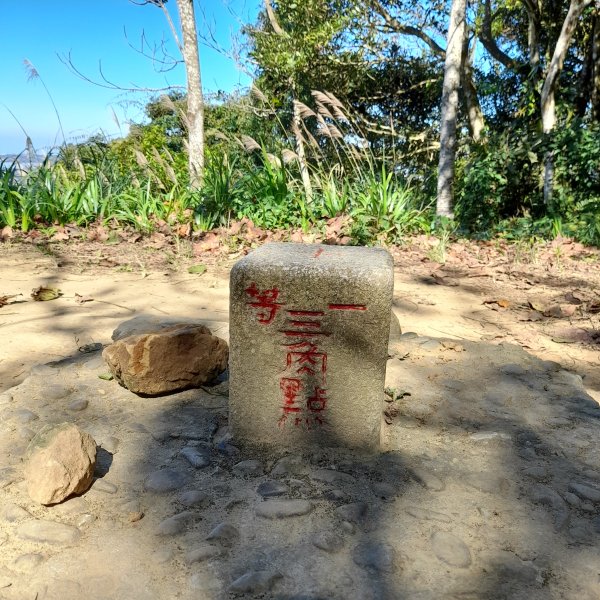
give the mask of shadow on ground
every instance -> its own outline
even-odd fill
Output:
[[[13,592],[39,592],[39,598],[75,598],[91,594],[98,598],[271,598],[283,600],[467,599],[598,598],[600,475],[598,441],[600,411],[575,374],[531,356],[517,347],[407,336],[394,348],[388,366],[388,385],[395,388],[398,399],[384,405],[388,422],[382,453],[372,456],[336,448],[316,448],[296,453],[264,447],[239,447],[227,435],[227,383],[159,398],[141,398],[97,376],[106,370],[98,354],[75,354],[57,364],[37,370],[23,385],[11,391],[12,400],[1,407],[8,465],[18,475],[23,428],[34,430],[47,422],[74,421],[102,443],[102,482],[81,497],[83,505],[70,510],[69,501],[52,509],[33,506],[18,478],[1,490],[2,504],[16,503],[38,518],[77,524],[83,535],[76,545],[41,546],[17,539],[18,523],[3,522],[8,538],[3,547],[2,567],[15,574]],[[295,517],[269,519],[259,515],[262,505],[283,498],[310,502],[310,512]],[[13,560],[31,553],[43,556],[33,573],[20,574]],[[69,393],[53,401],[42,392],[54,385],[65,385]],[[68,408],[79,396],[90,399],[86,409],[73,414]],[[158,471],[167,483],[161,493],[149,483]],[[263,499],[265,486],[280,490],[280,497]],[[40,417],[22,424],[23,408]],[[195,468],[188,457],[200,457]]]

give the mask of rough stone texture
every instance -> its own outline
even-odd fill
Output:
[[[471,563],[471,554],[465,543],[460,539],[451,533],[439,531],[432,535],[431,540],[433,551],[437,558],[448,565],[463,568],[468,567]]]
[[[313,505],[308,500],[296,499],[289,500],[268,500],[258,505],[256,512],[257,515],[268,519],[277,519],[298,516],[306,515],[313,509]]]
[[[27,450],[27,463],[25,469],[28,493],[33,500],[45,505],[50,505],[60,502],[72,494],[85,492],[92,483],[96,457],[96,444],[91,435],[78,429],[74,424],[65,423],[57,425],[49,425],[42,428],[32,440]]]
[[[178,489],[184,486],[188,482],[188,477],[184,474],[172,469],[163,469],[152,473],[145,479],[144,484],[145,490],[156,493],[167,493]]]
[[[112,340],[117,341],[132,336],[158,332],[175,325],[194,325],[201,324],[196,321],[191,321],[159,316],[139,315],[119,324],[113,332],[111,336]]]
[[[21,524],[17,529],[16,534],[19,539],[51,544],[71,544],[75,542],[79,539],[80,534],[79,530],[75,527],[61,523],[43,520],[33,520]]]
[[[314,245],[274,243],[265,245],[238,262],[232,269],[230,279],[230,423],[235,438],[249,442],[262,442],[289,445],[315,444],[377,449],[380,443],[381,413],[389,333],[393,282],[393,266],[391,257],[385,250]]]
[[[112,373],[119,383],[134,393],[151,396],[159,395],[200,386],[211,381],[227,368],[228,347],[225,341],[211,334],[210,330],[204,325],[183,324],[168,326],[157,332],[131,336],[120,339],[103,350],[103,355]]]

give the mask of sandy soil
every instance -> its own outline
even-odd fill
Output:
[[[394,309],[404,332],[417,332],[390,345],[387,385],[403,394],[386,405],[383,452],[367,457],[346,449],[315,448],[295,456],[279,449],[236,448],[227,444],[227,384],[156,398],[140,398],[100,376],[107,371],[99,351],[119,324],[140,315],[205,321],[222,338],[228,335],[228,275],[231,265],[247,249],[219,243],[211,250],[181,243],[0,243],[2,274],[0,297],[21,294],[0,304],[0,519],[0,598],[41,600],[193,598],[224,600],[243,598],[359,600],[448,599],[599,600],[600,515],[599,426],[600,377],[598,373],[600,317],[600,255],[565,241],[540,247],[463,243],[445,245],[420,237],[404,247],[391,249],[396,263]],[[21,467],[29,440],[45,423],[75,422],[100,444],[93,488],[54,507],[43,507],[29,499]],[[29,294],[41,286],[61,288],[61,297],[38,303]],[[282,487],[283,500],[260,497],[265,488]],[[284,519],[264,517],[271,508],[289,513]],[[203,274],[189,273],[189,266],[205,264]]]
[[[115,245],[96,242],[71,242],[36,244],[7,242],[0,244],[2,271],[0,297],[21,294],[0,309],[0,392],[22,382],[32,365],[65,358],[95,343],[108,344],[112,332],[120,322],[142,314],[178,318],[206,320],[223,329],[228,319],[228,269],[248,248],[230,248],[225,245],[200,253],[184,242],[166,244],[161,240],[161,244],[123,243]],[[396,263],[394,309],[404,331],[414,331],[423,336],[447,337],[459,340],[515,343],[544,360],[552,360],[583,375],[587,391],[600,402],[600,253],[566,241],[540,246],[462,243],[443,245],[434,239],[418,238],[405,247],[391,248]],[[29,294],[39,286],[59,287],[63,295],[54,301],[34,302]],[[205,274],[189,274],[189,265],[206,264]]]

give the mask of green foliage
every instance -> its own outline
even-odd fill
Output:
[[[345,177],[342,169],[338,167],[333,168],[319,178],[320,182],[320,187],[322,207],[322,216],[328,218],[333,218],[346,213],[350,205],[350,197],[352,193],[352,187],[349,180]]]
[[[355,224],[353,230],[356,237],[361,243],[366,243],[370,240],[377,239],[394,243],[401,241],[402,237],[409,233],[425,229],[429,220],[423,208],[417,208],[413,192],[409,183],[403,183],[392,173],[388,173],[385,164],[382,164],[380,172],[376,173],[372,171],[357,181],[354,187],[354,199],[350,212]]]
[[[459,187],[457,191],[458,202],[456,208],[457,217],[463,226],[473,231],[488,231],[503,219],[522,214],[535,214],[541,210],[540,149],[540,139],[533,138],[521,129],[494,135],[484,144],[471,148],[471,152],[457,165]]]
[[[237,158],[230,159],[227,154],[223,154],[219,152],[209,152],[206,157],[204,179],[195,210],[195,222],[200,230],[206,231],[220,225],[229,225],[236,203],[236,198],[239,194],[239,176],[236,170]]]
[[[490,137],[487,143],[471,149],[459,163],[458,171],[459,179],[457,214],[460,224],[469,231],[490,236],[496,232],[503,232],[506,237],[516,238],[537,235],[551,238],[559,233],[573,237],[586,243],[600,244],[600,125],[574,120],[556,128],[552,135],[544,137],[537,132],[517,128]],[[543,202],[543,170],[547,156],[551,156],[554,169],[552,203],[547,207]]]

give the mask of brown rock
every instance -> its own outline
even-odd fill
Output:
[[[197,321],[176,319],[175,318],[142,314],[120,323],[111,335],[113,342],[132,336],[158,332],[170,327],[177,325],[193,325],[202,324]]]
[[[182,323],[165,328],[160,331],[126,337],[105,348],[103,355],[112,373],[119,383],[134,393],[151,396],[164,394],[200,386],[211,381],[227,368],[228,356],[228,346],[225,341],[212,335],[209,329],[203,325]]]
[[[57,425],[48,425],[41,429],[29,444],[26,455],[25,476],[30,497],[34,500],[45,505],[55,504],[74,494],[85,492],[92,483],[96,459],[96,444],[91,435],[80,430],[73,423],[64,423]]]

